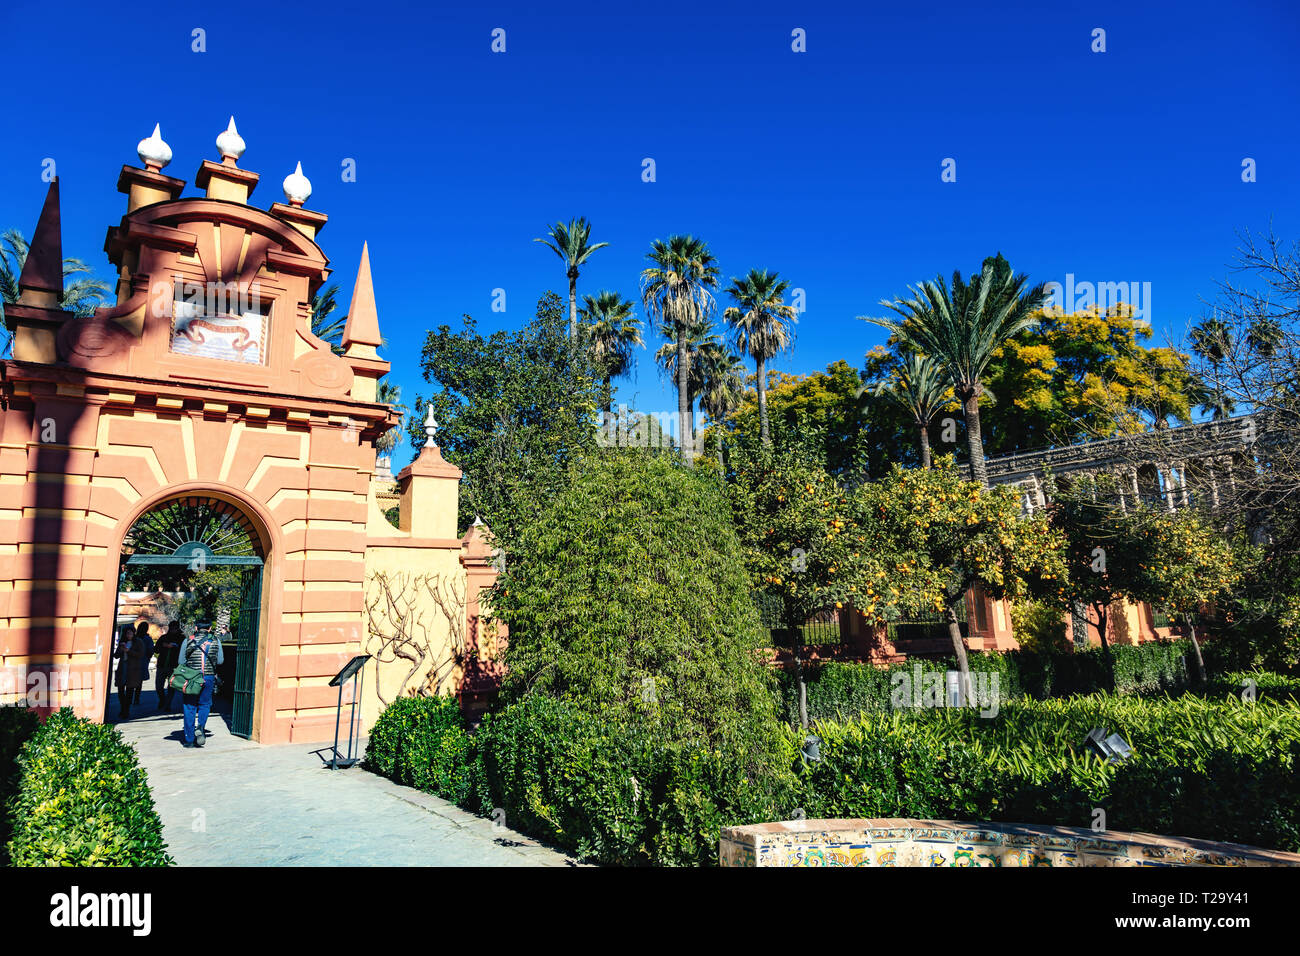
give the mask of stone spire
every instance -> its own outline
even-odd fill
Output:
[[[363,250],[346,322],[341,341],[346,354],[363,354],[366,350],[354,350],[353,346],[369,347],[371,356],[374,349],[383,343],[380,334],[368,253],[368,244],[363,243]]]
[[[58,309],[58,302],[63,290],[61,220],[58,177],[54,177],[50,184],[44,204],[29,247],[29,252],[19,278],[20,302]]]

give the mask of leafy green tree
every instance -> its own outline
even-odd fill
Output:
[[[762,659],[759,621],[727,503],[714,477],[682,466],[675,456],[620,450],[574,460],[570,481],[522,528],[492,595],[493,613],[510,627],[504,694],[509,698],[536,693],[569,700],[611,721],[643,724],[657,737],[716,749],[757,743],[761,753],[777,728],[772,675]]]
[[[1212,372],[1212,380],[1198,390],[1197,399],[1201,408],[1210,412],[1212,420],[1220,420],[1231,416],[1235,409],[1235,401],[1225,393],[1221,379],[1223,364],[1233,348],[1232,330],[1222,319],[1213,316],[1203,320],[1191,329],[1189,336],[1192,352],[1209,365]]]
[[[713,256],[704,240],[686,235],[673,235],[667,241],[655,240],[647,257],[651,264],[641,272],[642,301],[648,316],[656,320],[660,328],[675,345],[674,365],[678,398],[678,418],[683,450],[689,463],[694,442],[687,439],[692,436],[689,339],[691,335],[707,335],[710,315],[715,303],[712,290],[716,289],[720,273]]]
[[[533,241],[543,243],[565,262],[569,288],[569,337],[576,340],[578,333],[578,315],[576,293],[576,283],[579,276],[579,269],[594,252],[610,244],[606,242],[589,244],[591,227],[584,216],[565,223],[557,223],[549,227],[548,238],[538,238]]]
[[[880,303],[902,316],[902,321],[887,319],[868,319],[882,326],[915,351],[931,357],[945,369],[947,377],[963,407],[972,478],[982,485],[988,485],[980,421],[979,400],[984,391],[982,378],[998,346],[1033,322],[1033,315],[1048,297],[1042,284],[1029,289],[1027,276],[1014,274],[1006,260],[1000,255],[986,259],[981,272],[966,283],[958,270],[953,273],[951,290],[940,274],[936,280],[908,290],[912,298]]]
[[[815,460],[830,474],[843,481],[864,479],[884,472],[897,455],[910,452],[911,438],[901,417],[890,403],[871,400],[870,387],[861,374],[842,359],[835,361],[822,372],[800,375],[770,373],[767,397],[772,444],[777,454],[797,453]],[[740,448],[762,445],[756,392],[751,389],[718,430],[718,439]]]
[[[481,517],[507,549],[546,503],[559,494],[568,482],[570,460],[595,448],[594,416],[600,405],[600,389],[587,351],[567,336],[560,298],[549,292],[539,302],[535,318],[522,330],[500,331],[484,339],[471,316],[465,316],[463,330],[455,331],[445,324],[427,334],[420,363],[425,379],[442,387],[431,399],[439,426],[436,440],[446,459],[462,469],[460,528],[464,531],[476,515]],[[426,401],[417,396],[417,413],[408,421],[408,436],[417,451],[426,441],[423,424]]]
[[[594,297],[584,295],[584,305],[579,314],[582,321],[580,329],[581,340],[590,351],[595,368],[603,374],[606,412],[610,409],[612,400],[610,386],[611,379],[627,374],[632,368],[632,349],[645,346],[641,336],[642,325],[633,315],[633,304],[616,292],[603,290]]]
[[[916,431],[922,467],[928,469],[931,465],[931,454],[929,428],[934,417],[951,404],[950,387],[944,373],[934,361],[925,356],[910,352],[901,362],[896,378],[891,383],[879,382],[874,395],[890,397],[909,413]]]
[[[108,284],[94,277],[92,268],[81,259],[69,257],[63,260],[64,288],[60,297],[60,307],[79,316],[89,316],[103,303],[110,291]],[[18,229],[10,229],[0,234],[0,319],[3,319],[3,304],[17,303],[19,296],[18,283],[29,252],[28,242]],[[12,336],[0,323],[5,338],[0,354],[7,356],[12,345]]]
[[[793,341],[793,324],[798,320],[794,307],[784,302],[784,295],[790,284],[773,271],[752,269],[744,279],[734,278],[727,292],[736,305],[725,310],[723,316],[732,330],[737,350],[752,357],[756,363],[756,386],[761,442],[771,445],[766,395],[767,384],[766,363],[790,348]]]

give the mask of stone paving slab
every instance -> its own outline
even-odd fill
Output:
[[[264,746],[232,736],[225,719],[214,712],[208,723],[211,733],[205,748],[183,748],[181,714],[155,714],[155,694],[146,690],[135,719],[116,724],[125,739],[134,745],[148,774],[169,850],[180,866],[573,866],[575,861],[523,835],[466,812],[444,800],[397,784],[359,768],[327,770],[315,752],[321,744]],[[115,694],[109,714],[118,711]]]

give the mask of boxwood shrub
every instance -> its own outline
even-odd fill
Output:
[[[34,711],[18,706],[0,706],[0,866],[8,865],[7,845],[10,837],[8,814],[4,811],[18,782],[17,758],[23,746],[39,726],[39,720]]]
[[[7,847],[12,866],[171,866],[145,771],[139,764],[134,748],[127,744],[116,729],[77,717],[67,707],[50,716],[26,741],[16,761],[18,772],[15,790],[6,808],[12,834]]]
[[[469,739],[458,702],[455,697],[401,697],[393,701],[383,712],[371,730],[364,761],[367,768],[396,782],[458,802],[463,802],[469,793],[471,777],[467,768],[472,764]]]

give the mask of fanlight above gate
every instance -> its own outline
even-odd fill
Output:
[[[127,564],[187,564],[194,570],[202,570],[209,565],[261,565],[264,557],[259,538],[246,516],[234,506],[218,499],[203,497],[187,497],[168,502],[147,512],[139,518],[124,537],[123,550]]]

